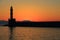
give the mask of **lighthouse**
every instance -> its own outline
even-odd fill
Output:
[[[10,10],[10,19],[13,19],[13,7],[11,5]]]
[[[15,18],[13,18],[13,6],[11,6],[10,9],[10,18],[8,20],[8,24],[10,27],[14,27],[16,22]]]

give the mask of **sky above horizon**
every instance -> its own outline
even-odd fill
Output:
[[[15,17],[17,21],[27,20],[34,21],[60,21],[60,0],[0,0],[0,20],[8,20],[10,13],[10,7],[12,4],[14,11],[13,10],[14,15],[14,19]]]

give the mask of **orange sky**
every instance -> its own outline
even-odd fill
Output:
[[[13,5],[14,13],[14,19],[15,17],[17,21],[27,20],[34,21],[60,21],[60,4],[59,0],[4,0],[0,0],[0,20],[8,20],[10,11],[10,7],[11,3]],[[12,3],[10,2],[12,1]]]

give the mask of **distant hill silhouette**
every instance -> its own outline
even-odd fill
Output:
[[[23,27],[60,27],[60,21],[49,21],[43,22],[39,22],[27,21],[16,21],[14,26]],[[4,26],[9,26],[9,24],[8,24]],[[13,24],[12,23],[12,25],[13,25]]]
[[[27,26],[34,27],[60,27],[60,21],[51,21],[39,22],[27,21],[24,21],[20,22],[16,22],[16,26],[26,26],[29,27]]]

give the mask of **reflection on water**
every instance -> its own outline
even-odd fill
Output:
[[[60,40],[60,28],[42,28],[34,27],[36,28],[32,27],[17,27],[15,28],[13,34],[14,32],[13,37],[13,39],[16,40]],[[10,35],[9,31],[10,31],[8,27],[4,27],[0,26],[0,40],[9,40],[9,33]]]

